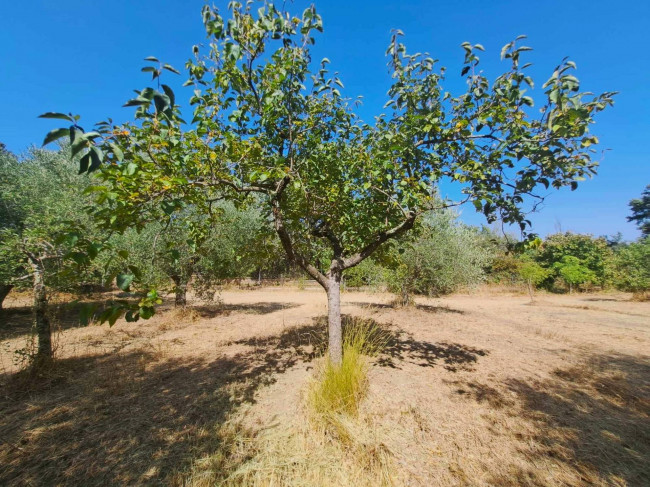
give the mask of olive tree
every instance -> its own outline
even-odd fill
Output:
[[[485,270],[491,262],[491,249],[485,246],[479,229],[457,221],[458,215],[451,209],[438,212],[433,212],[424,216],[415,236],[401,243],[400,252],[396,258],[398,265],[390,277],[389,288],[398,292],[404,305],[410,303],[412,293],[431,295],[448,294],[463,286],[475,286],[485,279]]]
[[[0,155],[0,254],[2,260],[0,267],[1,284],[6,287],[31,285],[33,296],[34,327],[38,337],[37,359],[41,362],[52,356],[51,324],[48,309],[49,296],[52,290],[77,290],[79,283],[88,275],[80,272],[98,251],[97,245],[91,242],[97,230],[88,215],[79,210],[92,201],[83,195],[83,189],[88,185],[88,178],[77,178],[72,171],[73,165],[65,153],[33,149],[21,159],[7,153]]]
[[[580,91],[572,61],[562,60],[543,87],[544,93],[535,111],[529,91],[534,83],[520,57],[531,48],[519,44],[520,38],[506,45],[500,54],[507,64],[504,73],[490,82],[480,69],[478,53],[484,49],[478,44],[463,43],[465,92],[453,96],[443,88],[444,71],[430,55],[406,51],[400,30],[393,33],[387,53],[392,80],[384,113],[368,124],[355,114],[355,102],[341,95],[342,81],[328,71],[328,58],[315,63],[309,52],[316,32],[322,30],[322,19],[312,5],[298,18],[266,2],[256,10],[251,3],[231,2],[228,16],[209,6],[203,7],[203,19],[209,40],[204,52],[195,46],[195,58],[187,64],[194,108],[193,126],[183,133],[173,91],[166,85],[141,90],[127,105],[137,107],[136,122],[118,128],[105,121],[96,132],[83,133],[75,117],[67,116],[72,126],[52,131],[50,138],[74,134],[73,149],[81,152],[81,171],[100,169],[106,181],[117,182],[102,193],[126,216],[139,204],[163,204],[172,212],[186,200],[207,210],[215,198],[243,199],[251,194],[259,194],[272,215],[275,229],[289,260],[297,264],[323,287],[328,297],[329,354],[334,364],[342,361],[340,290],[342,272],[361,263],[384,244],[410,230],[422,214],[439,207],[470,202],[491,221],[499,217],[506,223],[527,228],[526,209],[542,200],[539,188],[577,187],[578,181],[597,172],[591,148],[599,140],[588,131],[595,115],[612,103],[613,92],[594,96]],[[464,195],[461,201],[438,203],[433,187],[444,180],[459,183]],[[174,69],[151,58],[153,65],[145,68],[155,78]],[[64,114],[50,113],[44,116],[64,118]]]

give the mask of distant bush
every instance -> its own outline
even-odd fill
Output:
[[[617,288],[637,294],[646,294],[650,289],[650,237],[645,237],[636,242],[621,247],[617,252],[614,260],[615,264],[614,278]]]
[[[492,259],[492,251],[483,242],[479,229],[458,222],[456,213],[450,211],[429,214],[424,220],[422,226],[414,239],[404,244],[398,265],[392,274],[389,283],[389,289],[404,296],[413,293],[428,295],[439,295],[451,293],[464,286],[473,286],[485,281],[485,271]]]

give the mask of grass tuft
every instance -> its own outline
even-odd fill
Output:
[[[377,356],[385,347],[389,339],[388,333],[378,326],[374,321],[356,317],[351,317],[345,321],[343,333],[343,358],[341,366],[335,366],[326,355],[314,381],[310,386],[307,399],[309,408],[315,415],[319,419],[330,425],[341,425],[340,415],[356,416],[361,402],[366,394],[368,386],[367,374],[368,370],[368,357]]]

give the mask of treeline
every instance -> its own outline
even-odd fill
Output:
[[[269,216],[253,204],[242,208],[215,198],[208,211],[197,211],[190,201],[182,210],[159,208],[146,214],[157,215],[155,219],[124,222],[122,231],[94,194],[98,182],[94,176],[76,174],[77,161],[70,161],[65,148],[58,152],[33,149],[22,160],[4,149],[0,152],[0,304],[13,288],[33,290],[36,327],[44,332],[49,329],[46,307],[50,292],[84,293],[109,290],[115,282],[123,290],[159,289],[174,292],[176,305],[185,305],[188,287],[203,298],[211,298],[219,284],[228,279],[288,276],[298,276],[300,272],[289,266]],[[531,293],[535,287],[554,292],[568,292],[613,288],[644,295],[650,287],[650,238],[646,236],[633,243],[623,242],[620,237],[609,238],[561,232],[525,245],[486,227],[479,228],[463,224],[451,209],[428,214],[411,233],[385,246],[371,258],[345,272],[344,281],[347,287],[373,287],[395,292],[405,304],[416,294],[441,295],[485,282],[527,285]],[[314,261],[328,262],[331,258],[326,249],[311,241]],[[145,319],[153,311],[150,305],[161,300],[149,294],[137,313]],[[119,316],[120,310],[113,306],[102,319],[112,322]],[[139,317],[127,314],[127,320]]]
[[[368,286],[381,288],[397,293],[403,302],[408,302],[413,294],[442,295],[485,282],[524,286],[532,293],[536,287],[552,292],[591,291],[613,289],[631,292],[641,297],[650,289],[650,238],[646,236],[630,243],[622,241],[620,235],[609,238],[567,232],[550,235],[545,240],[538,239],[524,245],[509,237],[485,227],[479,229],[459,222],[452,210],[428,216],[410,240],[397,242],[382,256],[363,263],[348,273],[347,286]]]

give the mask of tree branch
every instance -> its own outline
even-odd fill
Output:
[[[417,218],[418,214],[414,212],[410,212],[407,219],[397,226],[393,228],[380,233],[374,240],[358,253],[343,259],[341,271],[355,266],[372,254],[379,246],[388,240],[397,237],[412,228]]]
[[[328,279],[318,269],[307,261],[303,256],[296,253],[294,249],[290,236],[284,225],[278,200],[273,198],[272,203],[275,228],[286,253],[289,261],[296,263],[321,285],[326,290],[328,290]]]

